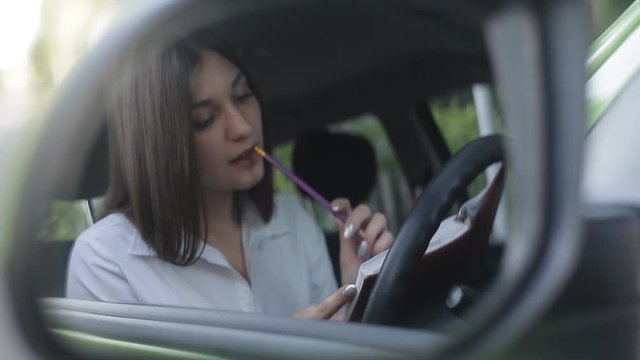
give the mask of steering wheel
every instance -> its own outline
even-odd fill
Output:
[[[364,311],[362,322],[385,325],[395,324],[407,314],[407,304],[411,304],[412,288],[416,286],[414,274],[418,271],[421,259],[428,247],[431,239],[453,204],[463,193],[471,182],[490,165],[503,160],[503,137],[499,135],[491,135],[474,140],[461,149],[446,163],[441,172],[425,189],[415,203],[407,219],[400,230],[383,264]]]

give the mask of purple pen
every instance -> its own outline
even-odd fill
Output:
[[[339,211],[334,211],[330,202],[323,197],[301,179],[279,162],[268,154],[261,148],[255,145],[254,149],[257,153],[278,169],[294,182],[309,195],[329,211],[344,224],[347,218],[346,213]]]

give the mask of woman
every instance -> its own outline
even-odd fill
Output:
[[[293,198],[281,195],[274,196],[270,169],[252,149],[256,145],[270,149],[263,134],[263,121],[260,103],[246,74],[220,52],[191,44],[182,43],[171,47],[149,61],[142,62],[124,71],[116,87],[109,124],[110,138],[110,182],[106,200],[106,216],[80,235],[71,254],[68,273],[67,297],[114,302],[141,303],[243,311],[328,319],[355,295],[352,285],[362,261],[392,245],[393,237],[386,229],[386,218],[361,205],[352,210],[347,200],[337,198],[332,205],[348,214],[346,224],[338,224],[342,235],[340,260],[343,286],[337,289],[321,231]],[[366,241],[364,254],[357,249],[361,241]]]

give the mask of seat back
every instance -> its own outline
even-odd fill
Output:
[[[36,242],[36,254],[38,267],[35,278],[38,295],[44,297],[65,297],[66,277],[68,260],[74,241],[68,240],[40,240]]]
[[[331,200],[340,197],[347,198],[353,206],[367,200],[375,186],[377,174],[377,168],[374,148],[366,138],[355,134],[337,133],[322,129],[313,129],[300,134],[295,140],[293,152],[293,171],[325,198]],[[325,232],[327,246],[337,281],[340,283],[340,272],[339,259],[340,241],[338,232]],[[299,192],[304,196],[309,197],[302,189],[298,188]]]
[[[91,222],[96,221],[96,216],[91,199],[101,196],[106,192],[108,184],[108,137],[106,124],[103,124],[97,134],[87,155],[80,173],[80,180],[74,188],[57,190],[55,194],[55,200],[72,201],[84,201],[91,216]],[[67,265],[69,256],[74,243],[74,239],[68,238],[66,239],[49,239],[36,241],[35,255],[37,259],[38,268],[36,272],[38,295],[45,297],[65,297]]]

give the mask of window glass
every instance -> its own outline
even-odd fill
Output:
[[[470,89],[464,89],[438,98],[432,99],[430,102],[434,118],[447,144],[452,155],[458,151],[466,144],[480,136],[478,124],[478,117],[472,93]],[[468,187],[469,195],[473,196],[480,192],[486,185],[486,176],[480,176]]]
[[[468,89],[460,90],[438,98],[432,99],[430,103],[435,120],[452,154],[454,154],[467,143],[478,137],[494,133],[505,134],[505,129],[493,89],[489,85],[480,84]],[[510,196],[507,190],[503,194],[494,225],[494,230],[491,240],[493,242],[501,242],[505,239],[508,232],[509,214],[507,210]],[[475,196],[487,186],[487,176],[491,176],[497,168],[493,166],[474,180],[467,189],[469,196]],[[480,108],[484,109],[483,118],[484,123],[481,128],[478,111]]]
[[[50,216],[44,227],[41,238],[47,240],[74,240],[82,231],[90,226],[92,222],[90,212],[86,200],[68,201],[54,200],[51,205]]]
[[[464,90],[431,100],[431,106],[434,118],[452,154],[456,152],[466,144],[479,136],[477,121],[477,116],[471,91]]]

